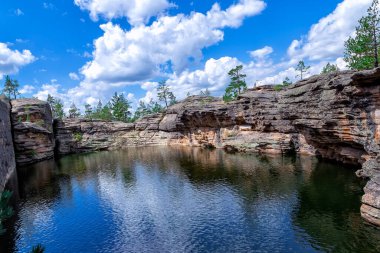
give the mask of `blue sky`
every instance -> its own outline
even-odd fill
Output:
[[[312,66],[310,74],[318,73],[325,63],[333,62],[344,68],[342,58],[344,41],[353,34],[356,21],[363,15],[372,0],[307,0],[282,1],[278,0],[223,0],[218,2],[211,0],[70,0],[40,1],[3,0],[0,9],[0,76],[8,74],[20,81],[24,98],[34,96],[44,100],[48,93],[61,98],[67,107],[73,102],[80,104],[89,103],[94,104],[99,99],[105,101],[116,91],[126,93],[131,101],[136,104],[140,98],[148,101],[155,96],[157,81],[167,79],[178,98],[183,98],[187,93],[196,94],[207,87],[214,95],[221,95],[228,82],[227,71],[237,64],[243,64],[249,85],[281,82],[286,76],[295,79],[294,65],[302,58]]]

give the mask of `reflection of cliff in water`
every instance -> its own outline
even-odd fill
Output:
[[[34,224],[39,221],[43,223],[42,213],[47,212],[62,195],[70,196],[71,187],[69,178],[57,174],[56,172],[57,168],[54,160],[49,160],[32,165],[18,168],[17,171],[17,179],[10,182],[14,182],[6,188],[10,189],[13,193],[13,201],[14,215],[6,221],[5,225],[7,229],[6,233],[2,236],[0,236],[0,245],[6,249],[8,249],[4,252],[16,252],[15,245],[15,240],[17,237],[17,233],[16,228],[20,226],[24,227],[26,232],[34,230]],[[18,223],[19,221],[20,212],[28,212],[29,220],[23,221],[22,225]],[[26,199],[28,201],[21,201]]]
[[[362,195],[362,189],[364,182],[359,182],[352,171],[342,167],[325,163],[319,163],[313,171],[309,180],[299,187],[299,206],[293,216],[294,224],[302,229],[310,235],[309,242],[317,248],[329,249],[332,252],[347,252],[347,248],[355,248],[357,252],[369,253],[372,252],[380,252],[380,233],[370,233],[377,230],[370,225],[366,224],[361,217],[359,212],[360,206],[360,199]]]
[[[292,156],[270,156],[235,154],[228,154],[220,150],[207,150],[198,148],[178,147],[147,147],[143,148],[131,148],[120,151],[94,153],[68,156],[56,161],[49,161],[19,169],[19,198],[16,215],[7,223],[8,231],[7,236],[0,239],[1,249],[11,253],[20,249],[19,237],[24,234],[33,235],[44,232],[35,230],[44,228],[44,223],[49,224],[48,229],[55,228],[59,212],[73,211],[81,205],[87,205],[82,201],[97,201],[104,208],[112,210],[113,220],[106,224],[102,224],[104,230],[117,231],[123,233],[133,227],[141,234],[145,233],[139,222],[144,222],[148,219],[160,230],[165,231],[168,217],[177,217],[172,222],[182,226],[174,227],[175,231],[167,231],[161,236],[170,238],[171,234],[183,235],[182,243],[186,243],[185,239],[195,237],[197,241],[202,241],[209,221],[219,221],[214,228],[213,236],[225,230],[223,221],[227,221],[235,226],[230,231],[234,230],[251,239],[249,247],[273,247],[272,241],[278,243],[278,249],[293,247],[292,241],[297,241],[305,245],[304,250],[312,250],[309,245],[317,250],[343,252],[348,249],[354,249],[358,252],[362,249],[371,252],[366,245],[370,245],[374,252],[379,251],[377,243],[380,235],[364,224],[359,212],[362,185],[351,170],[334,165],[318,162],[314,157]],[[125,246],[132,243],[135,238],[131,234],[129,238],[114,238],[123,241]],[[87,216],[83,214],[75,214],[80,221],[86,222]],[[69,227],[75,222],[63,217],[63,222]],[[151,218],[145,209],[156,210],[155,216]],[[68,231],[60,231],[61,235],[70,238]],[[177,210],[188,219],[178,215]]]

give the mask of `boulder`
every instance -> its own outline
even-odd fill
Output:
[[[17,165],[25,165],[52,158],[54,157],[54,151],[55,141],[54,141],[52,112],[48,103],[37,99],[19,99],[11,101],[12,110],[11,111],[11,115],[13,128],[14,144]]]

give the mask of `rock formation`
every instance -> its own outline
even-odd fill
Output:
[[[51,109],[48,103],[35,99],[20,99],[18,100],[12,100],[11,104],[12,106],[11,113],[13,129],[15,153],[16,155],[16,161],[18,165],[24,165],[47,159],[54,158],[54,147],[55,143],[54,139],[52,122],[53,122]]]
[[[17,164],[25,164],[53,157],[54,144],[58,155],[73,153],[122,148],[133,146],[164,145],[184,145],[223,148],[228,151],[271,153],[285,154],[291,152],[313,155],[356,166],[363,166],[356,175],[369,179],[362,202],[361,215],[371,223],[380,225],[380,69],[359,72],[347,71],[311,77],[288,87],[278,92],[269,87],[261,87],[249,90],[239,96],[236,101],[225,103],[219,99],[210,97],[194,96],[168,108],[164,114],[148,115],[134,124],[84,119],[72,119],[56,120],[52,131],[51,113],[47,103],[36,100],[18,100],[12,102],[12,119],[14,127],[14,138]]]
[[[0,151],[1,149],[0,156],[0,192],[2,192],[6,184],[11,177],[15,174],[16,170],[16,166],[14,150],[12,136],[11,124],[10,115],[10,106],[9,101],[1,97],[0,100]]]
[[[54,124],[56,143],[56,150],[58,155],[64,155],[72,153],[79,153],[103,150],[108,150],[121,149],[126,147],[137,146],[169,145],[170,140],[176,139],[176,133],[171,133],[159,131],[158,126],[162,116],[160,113],[143,119],[135,124],[128,123],[75,118],[71,119],[56,120]]]

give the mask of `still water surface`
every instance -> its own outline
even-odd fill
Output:
[[[199,149],[151,147],[130,149],[123,151],[68,156],[57,161],[49,161],[19,170],[19,189],[16,214],[7,224],[7,235],[0,238],[0,252],[28,252],[32,246],[41,243],[46,247],[46,252],[229,252],[380,252],[380,230],[366,224],[360,217],[359,211],[363,182],[356,178],[353,170],[329,163],[318,162],[314,157],[269,157],[239,154],[232,155],[216,150],[212,151]]]

